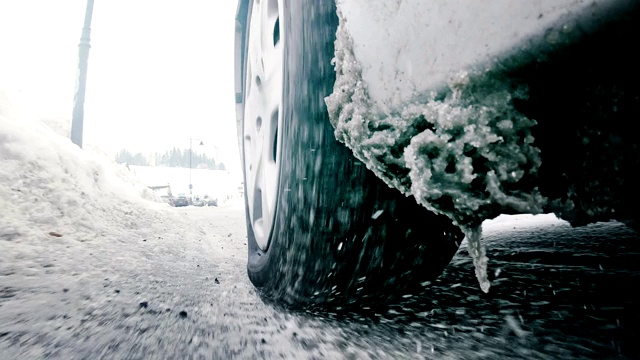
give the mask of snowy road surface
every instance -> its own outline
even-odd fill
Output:
[[[488,295],[480,290],[464,245],[444,274],[422,294],[408,297],[404,303],[354,314],[296,314],[263,302],[246,277],[246,237],[242,200],[235,199],[219,207],[168,208],[180,221],[164,223],[165,232],[138,223],[138,230],[111,241],[68,242],[65,237],[49,236],[46,244],[34,245],[2,238],[0,257],[0,359],[76,358],[81,359],[229,359],[233,358],[348,359],[597,358],[639,358],[640,318],[638,287],[640,283],[640,243],[637,235],[618,223],[598,224],[574,230],[548,216],[522,216],[499,219],[484,225],[484,235],[489,253],[492,287]]]

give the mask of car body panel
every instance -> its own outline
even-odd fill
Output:
[[[189,201],[187,197],[185,196],[178,196],[174,201],[174,206],[177,207],[189,206]]]
[[[367,84],[368,94],[381,112],[388,113],[400,110],[408,102],[427,97],[425,93],[442,89],[450,79],[460,72],[494,67],[498,63],[519,53],[542,52],[551,51],[553,47],[564,45],[575,37],[613,19],[638,1],[628,0],[538,0],[532,1],[490,0],[435,1],[413,0],[392,1],[384,0],[338,0],[337,4],[347,30],[353,40],[353,52],[362,69],[362,79]]]

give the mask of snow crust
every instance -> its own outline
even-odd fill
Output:
[[[527,97],[527,89],[517,86],[490,69],[473,73],[462,71],[450,75],[446,90],[412,97],[416,99],[399,105],[393,112],[379,107],[369,94],[368,84],[363,80],[362,66],[354,54],[354,44],[338,1],[339,25],[336,34],[334,63],[336,76],[333,93],[325,99],[337,139],[347,145],[358,159],[390,186],[399,190],[433,212],[448,216],[465,234],[469,253],[473,260],[476,276],[482,291],[489,292],[490,284],[487,274],[488,259],[482,239],[482,221],[504,214],[521,213],[539,214],[548,201],[540,193],[535,185],[541,161],[539,149],[535,147],[531,130],[536,124],[535,120],[527,118],[515,110],[512,100]]]
[[[333,93],[325,99],[337,139],[347,145],[358,159],[390,186],[415,199],[429,210],[449,217],[467,233],[479,226],[483,220],[493,218],[504,213],[540,213],[546,200],[534,185],[540,163],[539,150],[535,147],[531,129],[537,123],[517,112],[512,105],[513,98],[526,98],[526,89],[517,87],[503,78],[487,72],[477,73],[460,72],[451,76],[445,92],[424,94],[425,101],[406,103],[393,113],[385,113],[376,108],[368,93],[368,88],[362,77],[362,68],[353,51],[354,45],[338,3],[339,24],[336,35],[334,64],[336,73],[336,80]]]

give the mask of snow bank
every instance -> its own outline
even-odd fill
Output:
[[[125,168],[117,165],[104,155],[78,148],[69,139],[58,134],[59,129],[52,129],[40,121],[18,117],[11,119],[5,115],[16,115],[5,100],[0,109],[0,210],[0,240],[12,240],[35,236],[63,236],[83,241],[106,235],[124,234],[127,230],[144,226],[145,222],[161,219],[157,210],[168,207]]]
[[[338,11],[340,20],[335,43],[335,60],[336,80],[333,93],[326,99],[330,117],[337,138],[351,148],[355,156],[390,186],[398,189],[406,195],[413,195],[419,203],[434,212],[448,216],[458,225],[467,229],[477,228],[483,220],[493,218],[503,213],[540,213],[546,201],[534,186],[541,160],[530,131],[536,122],[523,116],[514,109],[512,102],[515,97],[526,97],[526,91],[493,74],[481,73],[474,74],[462,73],[452,77],[446,90],[438,94],[424,94],[423,100],[404,104],[396,112],[386,114],[375,106],[368,93],[367,85],[363,80],[361,66],[353,52],[353,41],[347,30],[343,15]]]

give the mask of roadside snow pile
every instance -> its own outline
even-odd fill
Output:
[[[85,241],[109,235],[125,234],[128,230],[144,227],[150,221],[163,221],[158,210],[168,207],[124,167],[119,166],[106,157],[87,150],[82,150],[41,122],[36,120],[10,119],[2,115],[9,113],[6,108],[0,113],[0,240],[18,241],[27,237],[62,236],[80,241]]]

